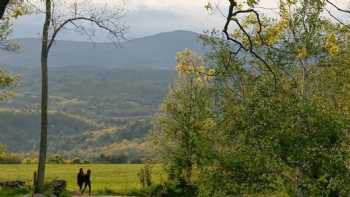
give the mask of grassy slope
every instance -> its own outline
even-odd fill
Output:
[[[47,181],[55,179],[63,179],[68,181],[68,190],[72,191],[76,191],[76,174],[79,168],[90,169],[92,170],[92,185],[93,193],[101,193],[102,190],[108,189],[118,193],[126,193],[130,191],[139,189],[140,186],[137,174],[143,166],[142,164],[117,164],[119,165],[111,164],[89,164],[85,165],[47,165]],[[32,184],[32,179],[33,173],[36,169],[37,165],[26,165],[0,165],[0,181],[13,180],[21,180],[26,181],[27,184]],[[166,178],[160,165],[153,166],[152,177],[154,183],[160,183]]]

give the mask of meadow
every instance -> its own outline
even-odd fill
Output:
[[[48,181],[56,179],[62,179],[67,181],[67,189],[70,191],[77,191],[76,178],[77,171],[81,168],[92,170],[92,187],[93,193],[97,194],[109,192],[124,194],[141,189],[140,181],[137,174],[143,166],[143,164],[84,164],[80,165],[66,164],[51,164],[47,166],[46,176]],[[19,180],[25,181],[27,185],[32,185],[33,173],[36,169],[37,165],[18,164],[20,165],[0,165],[0,181]],[[165,178],[163,170],[160,165],[154,165],[152,168],[152,179],[153,183],[161,183]]]

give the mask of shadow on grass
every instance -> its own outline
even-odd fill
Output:
[[[30,193],[29,189],[12,189],[4,188],[0,188],[0,196],[3,197],[22,197],[26,194],[29,194]]]
[[[132,190],[128,190],[124,192],[115,192],[114,190],[107,188],[103,188],[105,189],[95,191],[94,194],[94,195],[101,196],[127,196],[140,197],[144,197],[148,196],[148,192],[149,191],[136,189]]]

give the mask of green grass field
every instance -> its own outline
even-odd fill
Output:
[[[65,179],[68,183],[68,190],[73,191],[77,191],[76,178],[76,174],[80,168],[88,169],[92,169],[92,187],[93,193],[103,193],[103,191],[110,190],[117,193],[126,193],[137,190],[141,188],[137,174],[143,166],[142,164],[87,164],[81,165],[61,164],[56,165],[47,165],[47,172],[46,170],[47,181],[55,179]],[[23,164],[19,165],[0,165],[0,181],[19,180],[25,181],[28,185],[32,185],[32,181],[33,173],[37,167],[36,165],[30,165]],[[152,168],[152,181],[155,183],[161,183],[165,178],[161,165],[154,165]]]

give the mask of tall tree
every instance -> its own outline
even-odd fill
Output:
[[[49,52],[53,45],[58,34],[70,26],[75,30],[87,36],[91,39],[95,30],[91,29],[88,29],[83,22],[87,22],[105,31],[111,35],[114,42],[116,42],[123,38],[124,33],[126,29],[124,25],[121,23],[121,19],[124,14],[124,11],[122,7],[114,7],[106,4],[105,7],[80,1],[69,2],[56,0],[45,0],[45,22],[43,28],[42,42],[41,59],[42,83],[41,108],[41,125],[40,146],[38,170],[38,174],[36,186],[36,192],[42,192],[45,179],[45,171],[47,150],[48,122],[48,64]],[[56,4],[62,7],[55,7]],[[59,8],[61,8],[61,14]]]
[[[49,46],[48,48],[49,42],[49,29],[52,18],[52,4],[51,0],[46,0],[46,14],[45,21],[43,29],[42,41],[41,62],[42,81],[41,110],[41,124],[40,147],[39,157],[38,170],[38,175],[37,179],[36,188],[37,192],[41,192],[43,190],[45,177],[45,168],[46,164],[47,146],[48,124],[48,111],[47,113],[48,105],[48,60]]]

